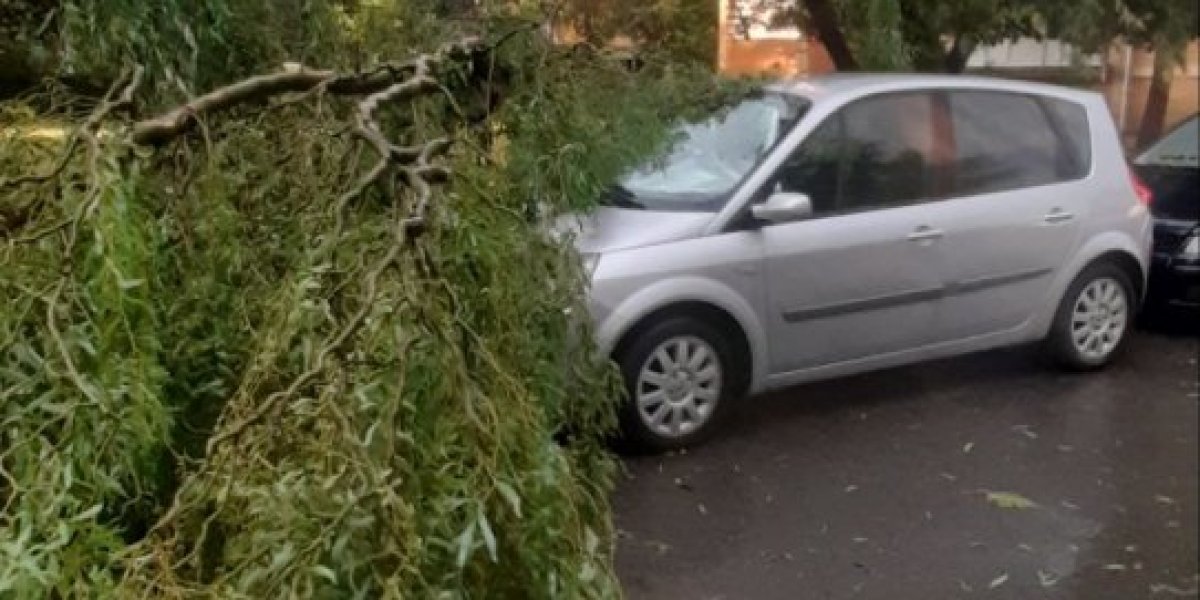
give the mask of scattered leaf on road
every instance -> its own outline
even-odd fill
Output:
[[[1163,594],[1182,597],[1196,596],[1199,591],[1195,588],[1184,589],[1167,584],[1159,583],[1155,583],[1150,585],[1151,594]]]
[[[1050,572],[1046,572],[1039,569],[1037,572],[1039,581],[1043,587],[1050,587],[1054,585],[1059,581],[1059,577],[1057,574]]]
[[[1162,504],[1171,505],[1175,504],[1176,501],[1172,498],[1167,496],[1161,495],[1155,495],[1155,501]]]
[[[1008,573],[1004,573],[992,580],[989,584],[988,589],[994,589],[1002,585],[1008,581],[1009,577]]]
[[[963,453],[970,453],[974,446],[974,442],[968,442],[968,443],[964,445],[962,449]]]
[[[1103,570],[1112,571],[1124,571],[1127,569],[1126,565],[1117,563],[1111,563],[1103,566]]]
[[[1013,492],[993,491],[984,490],[987,501],[1003,509],[1014,509],[1021,510],[1035,508],[1038,504],[1019,494]]]
[[[859,488],[858,487],[857,485],[847,485],[845,489],[845,493],[850,493],[855,491]]]
[[[1030,429],[1030,425],[1017,425],[1012,427],[1012,430],[1020,433],[1030,439],[1037,439],[1038,435]]]

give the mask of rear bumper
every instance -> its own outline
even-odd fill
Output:
[[[1148,297],[1151,302],[1188,307],[1200,307],[1200,261],[1182,261],[1157,253],[1153,258],[1148,288]]]

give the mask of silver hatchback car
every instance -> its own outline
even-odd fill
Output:
[[[772,86],[704,122],[684,125],[669,152],[623,178],[597,212],[573,218],[575,242],[591,268],[590,306],[600,348],[620,365],[628,394],[621,410],[622,435],[637,446],[659,450],[693,444],[711,432],[731,403],[746,395],[798,383],[1038,340],[1062,364],[1078,371],[1103,367],[1119,349],[1143,295],[1151,241],[1150,194],[1129,169],[1104,100],[1098,94],[1054,86],[958,76],[840,75]]]

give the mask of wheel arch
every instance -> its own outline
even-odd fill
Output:
[[[628,340],[632,331],[639,331],[652,321],[675,314],[712,319],[746,350],[745,376],[748,393],[757,393],[766,379],[765,372],[768,362],[765,330],[752,301],[719,280],[689,276],[665,279],[641,289],[617,303],[598,325],[597,340],[600,350],[607,355],[613,355],[618,346]]]
[[[1144,302],[1146,287],[1146,275],[1141,264],[1128,252],[1121,250],[1110,250],[1094,258],[1085,265],[1084,270],[1098,264],[1107,263],[1115,265],[1125,273],[1134,287],[1134,293],[1138,307]]]
[[[735,376],[734,395],[739,396],[749,390],[753,382],[754,350],[741,322],[728,311],[713,303],[697,300],[680,300],[662,306],[643,315],[631,324],[620,334],[612,348],[611,354],[614,358],[622,355],[637,338],[641,334],[658,323],[671,318],[680,317],[692,318],[713,326],[718,329],[732,347],[734,358],[738,363],[731,366],[730,372]]]
[[[1148,252],[1148,244],[1145,252],[1141,251],[1138,244],[1131,236],[1118,232],[1108,232],[1093,238],[1080,249],[1066,267],[1060,273],[1054,284],[1048,291],[1043,303],[1043,308],[1029,330],[1031,339],[1042,339],[1048,334],[1058,307],[1073,281],[1088,268],[1100,262],[1109,262],[1114,264],[1128,275],[1135,288],[1137,308],[1143,303],[1147,286],[1148,260],[1138,258]]]

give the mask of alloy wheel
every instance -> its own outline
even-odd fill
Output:
[[[635,389],[635,398],[638,414],[648,428],[658,435],[669,438],[683,437],[701,428],[713,415],[721,392],[723,373],[717,352],[709,343],[698,337],[681,336],[666,339],[648,356],[639,373]]]
[[[1105,277],[1093,280],[1085,286],[1077,298],[1073,308],[1071,323],[1071,339],[1077,351],[1088,360],[1103,361],[1118,346],[1128,325],[1128,303],[1125,290],[1121,284],[1112,278]]]

